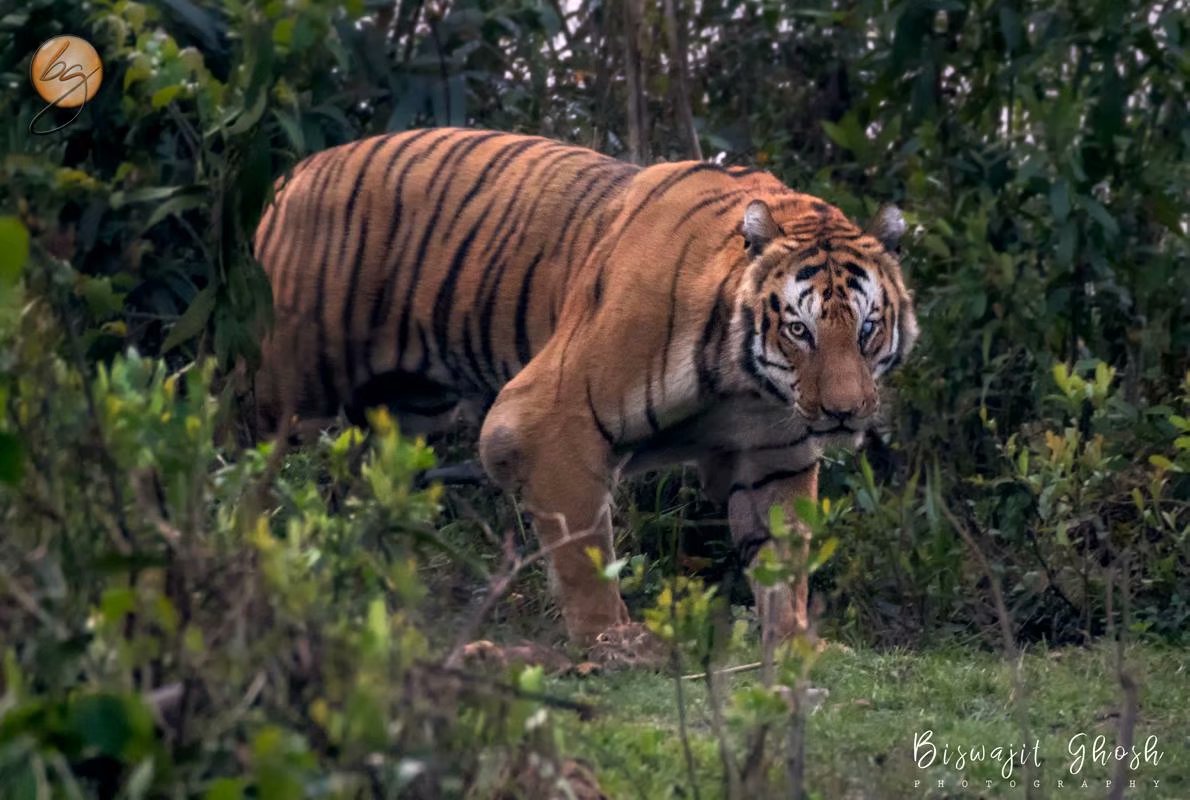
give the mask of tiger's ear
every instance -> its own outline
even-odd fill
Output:
[[[774,219],[769,208],[763,200],[754,200],[746,207],[741,227],[745,242],[746,248],[750,256],[756,257],[770,241],[784,234]]]
[[[895,253],[899,246],[900,241],[907,229],[907,225],[900,209],[892,204],[885,204],[878,210],[868,226],[866,232],[878,240],[891,253]]]

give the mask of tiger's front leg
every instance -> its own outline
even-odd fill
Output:
[[[808,604],[808,562],[810,547],[810,530],[798,521],[794,509],[794,501],[800,497],[817,498],[818,467],[816,462],[805,468],[788,468],[774,463],[759,463],[743,457],[732,463],[732,479],[727,500],[728,518],[733,541],[740,550],[745,563],[752,564],[764,548],[781,548],[779,555],[795,564],[798,570],[794,582],[765,587],[750,579],[765,643],[782,641],[809,631]],[[774,506],[783,507],[786,521],[792,526],[792,537],[782,543],[772,539],[769,527],[770,509]]]
[[[599,634],[630,622],[616,582],[607,580],[598,571],[588,550],[593,547],[600,551],[604,565],[613,562],[610,488],[614,479],[609,448],[590,421],[580,416],[569,416],[554,410],[552,386],[548,397],[540,397],[533,384],[519,376],[509,385],[513,389],[502,393],[485,420],[479,443],[481,459],[489,476],[506,490],[518,492],[534,518],[534,528],[541,547],[548,552],[553,587],[571,642],[586,646],[594,644]]]

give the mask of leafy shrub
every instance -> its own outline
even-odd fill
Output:
[[[36,297],[19,286],[6,290],[0,337],[7,378],[3,430],[19,432],[24,475],[1,488],[0,627],[5,633],[0,691],[0,784],[22,796],[53,794],[144,797],[181,794],[210,798],[348,797],[373,786],[413,794],[493,796],[508,787],[552,787],[560,775],[546,708],[520,694],[540,690],[541,670],[513,673],[513,683],[482,682],[467,673],[445,671],[433,660],[418,607],[425,591],[418,556],[437,544],[440,487],[413,489],[413,477],[435,462],[425,443],[402,438],[384,412],[373,415],[369,434],[351,428],[292,458],[269,443],[242,451],[221,446],[214,435],[229,404],[211,391],[211,359],[172,373],[163,361],[128,352],[86,376],[64,357],[80,344],[59,323],[63,286]],[[54,277],[31,275],[29,285]]]

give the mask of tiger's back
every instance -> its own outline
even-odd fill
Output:
[[[371,405],[394,405],[409,427],[432,427],[463,400],[485,405],[549,338],[561,312],[570,278],[597,241],[621,195],[638,168],[588,150],[537,137],[461,129],[429,129],[371,138],[318,153],[302,162],[282,186],[258,228],[255,246],[273,288],[276,323],[263,345],[263,364],[254,386],[260,428],[273,431],[284,416],[323,421],[343,409],[356,422]]]

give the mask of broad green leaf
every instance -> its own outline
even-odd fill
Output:
[[[1068,186],[1064,179],[1059,179],[1051,185],[1049,196],[1051,211],[1055,221],[1059,224],[1064,223],[1069,215],[1070,209],[1070,202]]]
[[[84,695],[74,702],[70,711],[70,728],[72,733],[78,736],[86,746],[104,755],[119,758],[134,754],[142,749],[151,735],[153,719],[140,701],[111,694]]]
[[[155,110],[159,110],[170,104],[183,91],[183,87],[175,84],[161,88],[154,92],[151,98],[151,107]]]
[[[168,217],[181,215],[185,211],[206,207],[210,201],[206,188],[201,186],[190,187],[159,204],[150,215],[145,224],[143,230],[147,231]]]
[[[213,287],[208,286],[197,294],[186,311],[174,325],[162,346],[162,352],[165,353],[196,336],[204,329],[215,306],[215,293]]]
[[[1115,237],[1119,231],[1119,226],[1115,219],[1100,202],[1091,197],[1081,196],[1078,203],[1085,209],[1090,217],[1095,220],[1109,237]]]
[[[266,109],[268,97],[263,91],[256,95],[252,105],[241,111],[227,130],[228,135],[238,135],[244,133],[257,124]]]
[[[854,113],[849,113],[836,123],[825,120],[819,122],[830,139],[839,146],[856,153],[862,152],[866,144],[866,138]]]
[[[135,203],[142,203],[161,202],[189,188],[184,186],[159,186],[127,191],[114,192],[109,200],[114,208],[118,208]]]
[[[804,522],[812,528],[814,528],[818,525],[820,516],[818,505],[813,498],[807,497],[797,497],[794,501],[794,509],[798,518]]]
[[[779,505],[773,505],[769,511],[769,531],[772,536],[779,539],[784,538],[789,535],[789,527],[786,520],[784,509]]]
[[[1054,365],[1052,369],[1052,374],[1056,384],[1061,389],[1064,394],[1069,394],[1070,378],[1070,374],[1067,366],[1063,363],[1059,362]]]
[[[306,152],[304,136],[300,120],[293,115],[275,108],[273,114],[293,149],[298,155]]]

